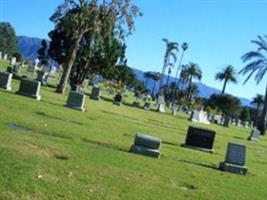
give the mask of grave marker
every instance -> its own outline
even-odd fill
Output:
[[[71,108],[82,111],[83,113],[84,111],[85,95],[81,93],[75,91],[71,91],[69,94],[67,101],[67,104],[64,106]]]
[[[244,175],[246,175],[247,171],[247,169],[248,168],[244,167],[246,159],[246,146],[244,145],[232,143],[229,143],[228,145],[225,161],[220,163],[219,168],[220,170],[233,173]]]
[[[6,90],[11,91],[12,87],[11,89],[12,75],[13,77],[12,73],[2,72],[0,72],[0,88],[2,88]]]
[[[160,149],[161,139],[154,137],[142,134],[138,133],[140,134],[136,134],[135,138],[134,143],[131,147],[130,152],[143,155],[152,157],[157,158],[159,158],[160,154],[159,147]]]
[[[213,152],[213,146],[215,138],[216,132],[212,130],[201,128],[194,127],[190,126],[188,129],[186,138],[185,143],[186,144],[182,144],[182,146],[200,150],[203,151],[209,152]]]
[[[93,87],[91,93],[90,98],[96,100],[100,100],[101,91],[100,88],[96,87]]]
[[[41,100],[40,91],[41,83],[37,81],[34,81],[26,79],[21,79],[19,89],[16,93],[21,95],[26,96],[33,98],[37,100]]]

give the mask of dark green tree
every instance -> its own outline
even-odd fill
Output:
[[[252,105],[256,106],[254,121],[254,125],[257,125],[259,114],[259,112],[262,107],[264,102],[264,98],[263,95],[257,94],[253,99],[251,102]]]
[[[221,94],[224,94],[225,92],[226,86],[228,82],[238,83],[237,82],[237,74],[233,66],[232,65],[228,65],[215,75],[215,80],[217,80],[224,81],[223,88]]]
[[[214,94],[206,101],[205,106],[208,107],[209,107],[214,110],[218,110],[224,113],[225,115],[233,117],[239,117],[239,115],[241,108],[241,104],[239,99],[233,96],[226,94],[223,95],[219,94]]]
[[[38,58],[40,61],[40,65],[47,65],[48,63],[48,56],[47,52],[48,48],[46,40],[43,39],[41,42],[41,47],[37,50]]]
[[[239,118],[243,121],[250,121],[251,119],[250,115],[250,111],[248,107],[242,107],[241,114],[240,112],[240,117]]]
[[[9,56],[13,55],[13,54],[18,52],[17,45],[17,41],[16,34],[14,29],[11,25],[10,23],[6,22],[0,22],[0,51],[9,55]]]
[[[134,27],[134,23],[133,18],[140,15],[139,8],[132,4],[131,0],[104,0],[100,2],[96,0],[65,0],[63,4],[58,7],[56,11],[50,19],[55,23],[55,29],[51,32],[53,32],[51,39],[56,39],[60,40],[59,34],[64,35],[64,42],[68,41],[68,44],[63,44],[66,48],[63,55],[57,46],[56,49],[60,51],[58,52],[60,55],[52,57],[61,57],[62,59],[63,73],[59,84],[57,88],[57,92],[64,93],[64,91],[70,76],[72,68],[76,60],[77,54],[80,48],[80,44],[85,37],[90,37],[86,39],[91,40],[100,35],[103,20],[104,22],[109,21],[115,24],[115,31],[119,39],[124,39],[126,35],[131,33]],[[60,41],[52,42],[51,48],[55,48],[55,44],[61,45]]]

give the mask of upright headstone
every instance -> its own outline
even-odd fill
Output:
[[[120,106],[122,102],[122,94],[121,93],[117,93],[115,97],[114,98],[113,104],[118,105]]]
[[[231,118],[227,116],[225,117],[224,118],[222,126],[223,124],[223,126],[228,128],[230,124]]]
[[[20,76],[21,68],[20,64],[18,63],[15,64],[11,66],[13,66],[13,72],[14,76]]]
[[[0,88],[2,88],[9,91],[13,88],[11,88],[12,76],[13,76],[12,73],[2,72],[0,72]]]
[[[135,107],[139,108],[140,106],[140,102],[136,101],[133,102],[133,107]]]
[[[144,109],[146,110],[150,110],[150,103],[146,101],[144,104]]]
[[[31,64],[29,64],[27,69],[27,73],[28,72],[32,74],[35,72],[35,65]]]
[[[37,57],[34,61],[34,67],[35,69],[39,67],[38,66],[40,62],[40,61]]]
[[[15,65],[17,61],[16,62],[16,57],[12,57],[11,61],[11,65],[14,66]]]
[[[37,81],[34,81],[26,79],[21,79],[19,89],[17,92],[17,94],[19,94],[25,96],[31,97],[37,100],[41,100],[40,91],[41,83]]]
[[[90,98],[96,100],[100,100],[101,91],[100,88],[96,87],[93,87],[91,93]]]
[[[37,76],[36,80],[42,83],[40,84],[42,85],[47,85],[47,79],[48,73],[44,71],[37,71]]]
[[[82,111],[83,113],[84,111],[85,95],[81,93],[75,91],[71,91],[69,94],[66,105],[64,106],[71,108]]]
[[[3,59],[6,61],[8,60],[8,56],[9,55],[5,54]]]
[[[2,52],[0,50],[0,60],[2,60]]]
[[[158,106],[157,111],[161,113],[165,113],[165,100],[164,95],[159,95],[157,101]]]
[[[154,137],[138,133],[135,137],[134,143],[131,147],[130,152],[131,152],[147,156],[156,157],[154,158],[159,158],[160,154],[159,147],[160,149],[161,139]]]
[[[189,119],[190,121],[195,122],[207,124],[211,124],[210,123],[207,117],[207,113],[201,110],[202,111],[198,111],[194,110],[195,111],[192,111]]]
[[[260,132],[257,128],[253,128],[251,132],[251,134],[248,138],[248,140],[253,141],[257,141],[258,140],[260,136]]]
[[[213,152],[213,146],[215,138],[216,132],[212,130],[194,127],[190,126],[188,129],[186,138],[185,143],[186,144],[182,144],[182,146],[200,150],[208,152]]]
[[[247,168],[243,165],[245,165],[246,155],[246,146],[244,145],[232,143],[229,143],[228,145],[225,161],[220,163],[219,168],[220,170],[233,173],[244,175],[246,175],[247,171]]]

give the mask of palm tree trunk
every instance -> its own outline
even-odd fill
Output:
[[[183,50],[180,60],[179,64],[177,68],[175,79],[175,82],[178,88],[179,88],[179,83],[180,79],[178,79],[179,77],[178,78],[179,74],[179,73],[181,66],[181,65],[183,58],[184,54],[184,50]]]
[[[168,56],[168,52],[166,52],[164,59],[163,70],[162,68],[162,73],[159,86],[159,88],[160,90],[163,84],[164,77],[166,66],[167,68]]]
[[[260,130],[261,134],[261,135],[265,135],[266,127],[266,121],[267,105],[267,85],[266,88],[264,100],[264,105],[261,117],[258,128]]]
[[[154,96],[155,87],[156,85],[156,81],[154,81],[152,92],[152,96]]]
[[[189,100],[191,91],[192,83],[192,75],[189,80],[189,84],[188,88],[187,95],[186,99]]]
[[[259,104],[257,104],[256,113],[255,112],[254,126],[258,127],[257,126],[258,117],[259,109]]]
[[[224,94],[225,93],[226,85],[228,80],[226,78],[224,81],[223,88],[221,94]]]

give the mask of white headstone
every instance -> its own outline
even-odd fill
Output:
[[[8,59],[8,55],[6,54],[5,54],[3,59],[6,60]]]
[[[38,66],[39,62],[40,62],[38,58],[36,58],[34,62],[35,70]]]
[[[0,50],[0,61],[2,58],[2,52]]]
[[[12,57],[11,61],[11,65],[14,66],[16,63],[16,57]]]

